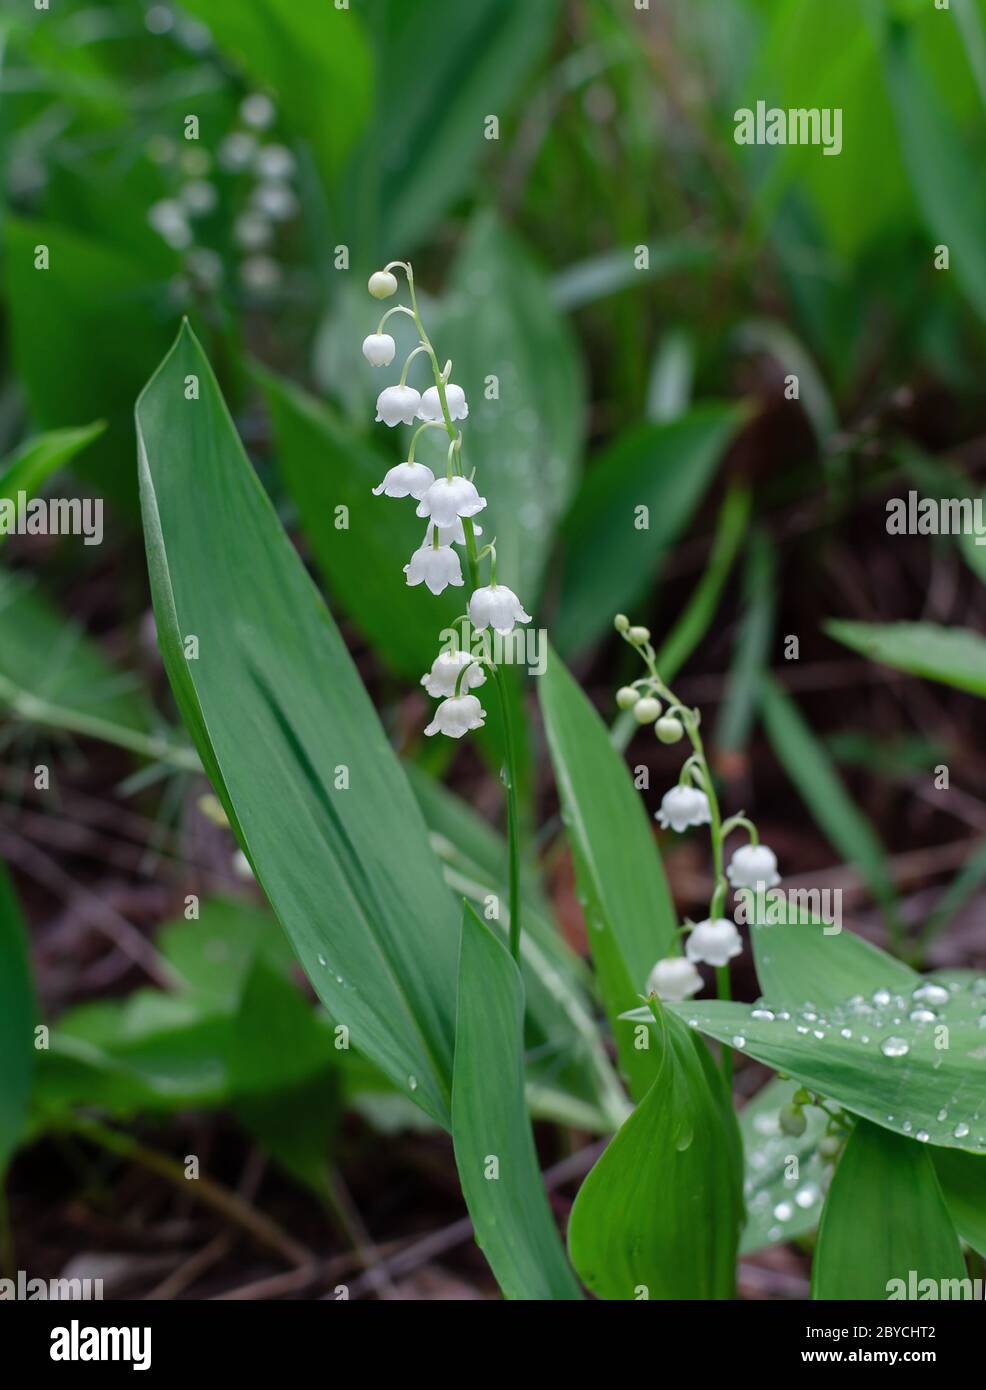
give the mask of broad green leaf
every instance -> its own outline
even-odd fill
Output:
[[[921,63],[911,24],[892,23],[885,26],[883,48],[884,69],[900,137],[900,147],[917,204],[933,240],[949,247],[950,267],[965,294],[980,315],[986,318],[986,255],[982,235],[986,204],[978,171],[982,146],[974,153],[967,144],[962,129],[953,121],[942,97]],[[928,245],[929,263],[933,249]]]
[[[850,798],[827,753],[791,699],[769,676],[762,683],[760,693],[761,711],[769,740],[792,782],[823,832],[845,859],[856,866],[875,897],[889,914],[893,915],[894,889],[887,872],[885,852],[875,831]]]
[[[250,902],[224,898],[215,898],[201,901],[198,918],[191,920],[180,918],[159,928],[156,943],[163,958],[181,979],[183,988],[206,1011],[232,1012],[236,1009],[247,977],[258,959],[287,978],[295,966],[296,959],[288,941],[276,919],[267,909]]]
[[[654,1076],[650,1054],[635,1049],[632,1032],[617,1020],[644,992],[648,975],[658,959],[670,953],[678,923],[647,813],[625,765],[612,746],[605,725],[553,649],[539,687],[549,749],[576,871],[576,881],[601,992],[618,1043],[621,1065],[636,1098],[641,1098]]]
[[[350,1027],[353,1046],[366,1055],[439,1122],[448,1124],[455,992],[455,913],[416,804],[338,632],[249,464],[204,353],[187,325],[136,405],[142,501],[151,584],[163,657],[180,710],[241,845],[331,1018]],[[188,378],[198,380],[198,399],[186,398]]]
[[[979,695],[986,695],[986,639],[969,629],[943,627],[930,623],[898,623],[879,625],[836,620],[825,623],[825,630],[830,636],[872,660],[915,675],[925,677]]]
[[[246,980],[230,1039],[229,1069],[235,1114],[260,1144],[286,1171],[324,1197],[328,1192],[328,1149],[340,1115],[339,1086],[333,1039],[296,987],[262,961],[256,960]]]
[[[104,432],[105,423],[98,421],[88,426],[55,430],[30,438],[11,455],[0,462],[0,500],[16,501],[18,492],[23,491],[29,499],[38,494],[50,477]],[[6,533],[0,532],[0,545]]]
[[[957,1151],[935,1148],[932,1157],[943,1195],[958,1234],[982,1256],[986,1259],[986,1157]]]
[[[196,771],[198,758],[167,729],[155,729],[159,719],[132,674],[114,668],[100,649],[77,623],[55,610],[31,580],[18,572],[0,571],[0,707],[22,722],[110,742],[148,758],[158,759]]]
[[[742,1214],[742,1156],[722,1080],[703,1044],[691,1036],[678,1020],[662,1013],[663,1036],[654,1035],[661,1052],[657,1076],[648,1092],[589,1173],[577,1195],[569,1224],[569,1252],[582,1281],[599,1297],[609,1299],[725,1299],[734,1295],[736,1253]]]
[[[472,1220],[475,1235],[507,1299],[572,1300],[582,1296],[568,1263],[546,1196],[524,1099],[522,1040],[524,1009],[523,986],[518,969],[501,942],[488,931],[470,907],[464,905],[460,958],[452,1111],[452,1136],[462,1189]]]
[[[816,1228],[822,1207],[826,1166],[816,1149],[829,1121],[820,1107],[805,1107],[805,1134],[795,1137],[780,1129],[779,1110],[790,1103],[797,1087],[793,1082],[776,1078],[769,1082],[738,1114],[745,1161],[744,1193],[747,1213],[739,1253],[748,1253],[779,1241],[792,1240]],[[796,1175],[792,1175],[791,1156],[798,1160]]]
[[[359,219],[350,241],[370,268],[392,256],[407,257],[472,180],[478,165],[507,145],[505,129],[499,142],[487,139],[487,120],[493,114],[503,127],[526,78],[550,44],[558,9],[557,0],[522,6],[500,0],[376,0],[365,12],[376,55],[376,97],[373,119],[352,160],[342,211]]]
[[[637,247],[616,248],[567,266],[556,274],[552,283],[552,293],[556,304],[564,311],[570,312],[631,287],[636,288],[649,280],[684,271],[700,271],[708,266],[714,257],[711,249],[690,239],[666,241],[647,247],[647,265],[642,265]]]
[[[14,365],[37,423],[45,430],[71,426],[97,415],[107,420],[106,432],[78,463],[78,474],[96,482],[124,504],[134,504],[132,405],[139,388],[165,350],[173,332],[175,315],[168,299],[167,279],[150,277],[143,261],[128,251],[87,237],[68,227],[7,217],[4,223],[5,285]],[[49,270],[34,270],[36,247],[48,247]]]
[[[559,612],[552,630],[555,643],[563,654],[586,648],[608,628],[617,610],[630,610],[651,583],[661,556],[686,527],[707,488],[728,443],[743,418],[743,409],[734,405],[701,405],[670,423],[646,424],[624,434],[591,464],[563,526],[565,561]]]
[[[582,365],[570,326],[553,305],[547,282],[521,242],[490,213],[477,217],[453,266],[435,327],[425,320],[440,360],[452,359],[452,379],[464,388],[471,412],[463,427],[463,462],[488,504],[479,517],[487,541],[496,537],[498,579],[515,590],[537,621],[536,601],[556,524],[570,500],[583,441],[584,386]],[[417,458],[444,471],[447,446],[433,430],[420,438]],[[495,378],[497,396],[491,400],[490,378]],[[421,365],[422,381],[431,380]]]
[[[249,77],[271,91],[287,126],[310,144],[326,186],[332,188],[345,159],[369,117],[372,103],[372,60],[357,5],[340,8],[327,3],[298,5],[292,0],[253,0],[248,4],[230,3],[226,0],[183,0],[183,6],[207,24],[218,47],[232,58]]]
[[[912,1270],[917,1279],[963,1279],[967,1273],[955,1229],[945,1203],[929,1151],[917,1143],[861,1121],[855,1127],[836,1168],[822,1215],[812,1268],[812,1296],[816,1299],[851,1300],[885,1300],[889,1297],[909,1297],[908,1283]]]
[[[744,1052],[878,1125],[929,1144],[972,1151],[986,1147],[986,1042],[981,1024],[986,996],[974,981],[947,987],[926,979],[913,991],[903,992],[890,984],[866,998],[858,991],[837,1005],[819,1005],[812,997],[796,1008],[767,999],[757,1006],[704,1000],[668,1006],[699,1030]],[[627,1017],[645,1022],[647,1010],[636,1009]]]
[[[11,1155],[20,1141],[26,1122],[33,1081],[36,1054],[34,1044],[35,1002],[28,955],[26,930],[11,882],[4,866],[0,862],[0,1179]]]
[[[770,540],[762,531],[757,531],[751,540],[743,575],[743,595],[745,611],[736,636],[725,696],[716,725],[715,745],[723,753],[737,752],[747,746],[755,717],[761,680],[767,668],[776,612],[776,559]]]

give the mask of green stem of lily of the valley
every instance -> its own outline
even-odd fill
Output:
[[[512,957],[519,965],[521,930],[520,881],[520,825],[517,787],[518,771],[516,748],[505,675],[499,668],[491,664],[489,668],[498,691],[501,709],[504,741],[508,844],[509,946]],[[416,298],[413,271],[410,263],[394,262],[390,267],[399,263],[405,271],[411,303],[411,313],[418,331],[421,346],[429,355],[446,430],[450,441],[449,460],[456,459],[461,473],[461,434],[455,427],[448,405],[446,390],[446,377],[439,364],[437,355],[422,322]],[[480,562],[472,518],[464,517],[462,521],[471,587],[473,591],[480,587]]]

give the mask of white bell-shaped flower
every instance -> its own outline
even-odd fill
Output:
[[[422,498],[434,481],[434,474],[427,466],[417,462],[402,462],[388,470],[383,480],[377,487],[372,489],[373,494],[399,498],[410,496],[416,499]]]
[[[373,273],[368,279],[368,290],[373,297],[380,299],[390,297],[396,292],[398,285],[396,277],[388,270],[380,270]]]
[[[364,340],[362,346],[363,355],[367,362],[376,367],[388,365],[393,361],[396,350],[395,340],[390,334],[370,334]]]
[[[531,622],[531,616],[525,612],[515,593],[506,586],[493,584],[475,590],[469,601],[468,610],[471,623],[478,631],[491,627],[502,636],[511,632],[516,622]]]
[[[727,878],[734,889],[746,889],[771,888],[780,883],[780,876],[777,870],[777,860],[774,853],[768,846],[747,844],[735,850],[727,870]]]
[[[704,920],[696,924],[687,937],[685,948],[687,957],[690,961],[720,967],[726,965],[728,961],[742,952],[742,939],[733,921],[723,918]]]
[[[452,738],[459,738],[468,732],[482,727],[485,719],[485,711],[476,696],[469,694],[446,699],[438,706],[433,719],[424,731],[428,737],[440,732]]]
[[[677,785],[666,792],[662,799],[661,807],[655,817],[663,828],[670,828],[680,833],[690,826],[697,826],[710,823],[710,809],[708,799],[705,793],[691,786],[685,785]]]
[[[420,394],[416,389],[403,385],[395,385],[383,389],[377,399],[376,405],[377,409],[376,420],[393,427],[401,423],[408,425],[413,424],[420,401]]]
[[[460,691],[464,692],[482,685],[487,677],[482,666],[467,650],[442,651],[432,664],[430,672],[423,676],[420,682],[428,694],[436,698],[455,696],[457,682],[464,668],[468,668],[461,681]]]
[[[439,422],[444,419],[438,387],[433,386],[424,390],[418,410],[418,419]],[[469,411],[463,388],[453,383],[448,383],[445,388],[446,401],[450,416],[453,420],[468,418]]]
[[[457,517],[450,526],[438,526],[439,543],[442,545],[457,544],[465,547],[466,541],[461,517]],[[429,545],[434,544],[435,523],[429,521],[422,544]],[[479,538],[483,533],[483,529],[477,522],[473,526],[474,535]]]
[[[647,993],[657,995],[660,999],[670,1002],[680,1002],[691,997],[703,987],[703,979],[692,961],[682,956],[661,959],[656,963],[647,980]]]
[[[449,546],[422,546],[413,553],[410,561],[404,568],[409,587],[424,583],[433,594],[439,596],[448,586],[461,587],[463,582],[459,555]]]
[[[440,527],[451,526],[460,518],[473,516],[486,507],[486,499],[480,496],[472,482],[460,476],[440,477],[428,489],[419,502],[416,513],[420,517],[429,517]]]

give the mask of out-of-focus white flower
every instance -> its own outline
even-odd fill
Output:
[[[149,224],[173,249],[184,250],[192,243],[192,233],[188,223],[186,211],[176,199],[162,199],[152,205],[147,214]]]
[[[693,787],[685,785],[678,785],[666,792],[662,799],[661,808],[655,816],[662,828],[670,828],[680,833],[690,826],[697,826],[710,823],[710,806],[705,793]]]
[[[257,145],[256,137],[252,133],[245,131],[234,131],[225,136],[219,146],[218,157],[220,165],[229,172],[237,172],[246,168],[252,161]]]
[[[446,699],[438,706],[431,722],[424,731],[428,737],[440,732],[452,738],[459,738],[468,732],[482,727],[485,720],[485,711],[476,696],[468,694]]]
[[[439,393],[437,387],[431,386],[424,391],[418,411],[418,418],[424,421],[442,421],[444,417]],[[448,383],[444,389],[450,417],[454,419],[467,419],[469,412],[463,389],[454,383]]]
[[[465,546],[466,540],[461,517],[457,517],[450,526],[438,526],[439,543],[443,545],[454,544]],[[426,530],[423,544],[434,544],[435,525],[434,521],[429,521]],[[474,535],[478,537],[483,534],[483,529],[479,524],[474,522],[473,527]]]
[[[192,247],[186,256],[186,267],[200,285],[207,289],[215,289],[222,282],[224,267],[221,256],[211,248],[203,247]]]
[[[695,925],[687,937],[685,948],[687,957],[690,961],[720,967],[726,965],[728,961],[742,952],[742,940],[734,923],[730,919],[720,918],[712,920],[707,919]]]
[[[457,650],[452,652],[442,651],[432,664],[430,672],[423,676],[420,682],[430,696],[437,698],[454,696],[458,679],[464,668],[468,668],[461,681],[460,690],[465,692],[482,685],[487,679],[481,663],[477,662],[468,651]]]
[[[203,216],[214,210],[218,200],[218,194],[213,184],[204,179],[194,179],[183,185],[179,194],[181,202],[191,216]]]
[[[430,468],[418,462],[402,462],[388,470],[382,482],[371,490],[375,496],[384,495],[395,498],[413,497],[417,499],[422,497],[434,481],[434,476]]]
[[[276,116],[276,109],[272,101],[266,94],[257,92],[250,94],[243,99],[240,108],[240,115],[244,123],[256,129],[266,129],[272,124]]]
[[[506,586],[493,584],[475,590],[469,601],[468,609],[470,621],[478,631],[491,626],[497,633],[504,634],[511,632],[516,622],[531,622],[531,616],[525,612],[515,593]]]
[[[362,346],[363,357],[373,366],[381,366],[388,365],[393,361],[396,350],[395,341],[391,335],[385,334],[370,334],[364,340]]]
[[[398,283],[393,273],[387,270],[379,270],[370,275],[368,282],[368,288],[371,295],[376,298],[383,299],[391,296],[397,291]]]
[[[746,888],[755,889],[760,887],[771,888],[780,882],[780,876],[777,870],[777,860],[774,853],[768,846],[747,844],[735,850],[727,870],[727,876],[732,887],[738,889]]]
[[[242,263],[240,269],[241,280],[248,289],[261,294],[270,293],[279,285],[282,277],[282,270],[278,262],[269,256],[258,254],[247,257]]]
[[[273,237],[273,228],[269,220],[257,211],[247,210],[239,215],[234,222],[234,237],[238,245],[248,251],[262,250],[269,245]]]
[[[295,169],[295,160],[291,151],[284,144],[272,143],[262,147],[257,151],[254,167],[259,178],[267,180],[284,180],[290,178]]]
[[[692,961],[682,956],[661,959],[656,963],[647,980],[647,992],[655,994],[661,999],[670,1002],[680,1002],[694,995],[703,987],[703,980]]]
[[[251,197],[251,203],[259,211],[276,221],[285,221],[294,216],[298,206],[298,200],[290,186],[281,182],[264,182],[257,185]]]
[[[458,518],[474,516],[486,506],[486,499],[480,496],[473,483],[459,475],[451,478],[439,477],[429,488],[419,502],[416,514],[420,517],[430,517],[434,523],[441,527],[453,525]]]
[[[376,404],[377,409],[376,420],[392,427],[400,423],[408,425],[413,423],[420,400],[420,394],[416,389],[403,385],[396,385],[385,388],[379,395]]]
[[[459,587],[463,585],[459,555],[450,546],[422,546],[413,553],[410,561],[404,568],[409,586],[415,586],[423,582],[434,595],[439,596],[448,586]]]

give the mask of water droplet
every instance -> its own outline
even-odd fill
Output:
[[[735,1035],[732,1039],[732,1045],[738,1049],[743,1049],[746,1045],[746,1039],[741,1035]]]
[[[891,1001],[891,995],[888,989],[882,988],[875,991],[872,996],[873,1003],[879,1007],[886,1007]]]
[[[756,1008],[751,1011],[751,1017],[756,1020],[761,1021],[774,1021],[775,1015],[771,1010],[763,1008]]]
[[[901,1127],[904,1133],[910,1134],[913,1127],[911,1121],[905,1120]]]
[[[796,1192],[795,1197],[795,1201],[799,1208],[806,1210],[812,1206],[819,1200],[821,1195],[820,1190],[816,1184],[812,1183],[807,1183]]]
[[[937,1114],[937,1120],[940,1122],[946,1121],[948,1113],[947,1107],[942,1107]]]
[[[934,1005],[941,1005],[947,1003],[949,999],[949,991],[941,985],[931,982],[926,982],[912,992],[912,998],[916,1001]]]
[[[846,1039],[852,1039],[852,1030],[848,1027],[843,1027],[840,1031],[841,1036]]]
[[[916,1132],[915,1138],[918,1142],[927,1143],[930,1137],[928,1131],[921,1129]]]
[[[791,1203],[787,1201],[782,1201],[775,1206],[773,1210],[773,1214],[776,1219],[781,1222],[786,1222],[790,1220],[794,1213],[794,1209]]]
[[[952,1132],[954,1137],[958,1139],[964,1138],[969,1135],[970,1130],[969,1125],[964,1122],[957,1123]]]
[[[408,1088],[413,1092],[417,1089],[418,1083],[417,1079],[413,1074],[408,1076],[407,1081]]]
[[[932,1022],[937,1019],[937,1014],[932,1010],[925,1008],[916,1008],[910,1012],[909,1017],[910,1021],[918,1023]]]
[[[906,1040],[897,1036],[890,1036],[883,1041],[880,1045],[880,1050],[885,1056],[892,1057],[899,1057],[907,1055],[910,1049]]]
[[[320,954],[317,958],[319,966],[324,968],[327,964],[326,958]]]

